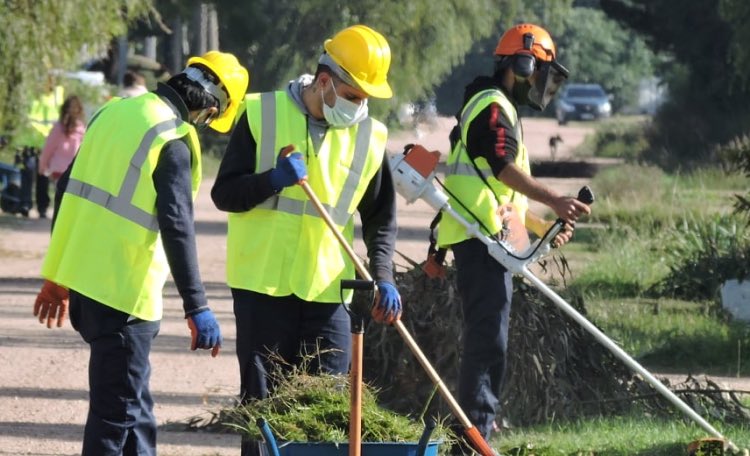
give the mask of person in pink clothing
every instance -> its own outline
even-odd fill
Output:
[[[79,98],[74,95],[66,98],[61,108],[59,120],[55,124],[47,138],[39,160],[38,171],[40,175],[49,176],[53,181],[57,180],[68,167],[77,153],[85,131],[84,112],[82,104]]]

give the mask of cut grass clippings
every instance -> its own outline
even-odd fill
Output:
[[[283,374],[274,374],[277,383],[272,395],[266,399],[254,400],[229,410],[224,410],[220,419],[222,424],[241,434],[245,440],[261,440],[261,434],[255,422],[260,418],[266,419],[276,439],[282,441],[309,442],[348,442],[350,407],[349,380],[348,376],[323,374],[311,375],[298,368],[292,368],[290,372]],[[424,430],[424,424],[382,408],[377,404],[375,390],[363,384],[362,401],[362,442],[418,442]],[[439,422],[432,435],[432,439],[447,442],[454,440],[447,428]]]

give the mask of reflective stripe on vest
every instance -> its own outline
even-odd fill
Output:
[[[155,93],[148,94],[109,103],[98,111],[96,121],[90,123],[71,171],[42,269],[43,276],[107,306],[143,320],[154,321],[162,317],[162,291],[169,272],[169,265],[161,242],[156,215],[157,194],[153,177],[165,145],[171,141],[183,141],[190,150],[192,199],[197,195],[201,177],[200,145],[193,125],[176,118],[173,109]]]
[[[276,100],[274,92],[265,92],[261,94],[262,138],[271,138],[275,136],[276,128]],[[270,169],[274,167],[276,154],[274,148],[274,141],[266,141],[261,144],[260,157],[260,168],[255,172],[262,172]]]
[[[157,136],[166,131],[178,128],[183,122],[177,119],[171,119],[160,123],[148,130],[141,141],[132,158],[125,177],[117,195],[113,195],[106,191],[89,184],[71,178],[66,188],[66,192],[80,197],[106,208],[116,214],[151,231],[159,231],[157,217],[133,205],[132,200],[141,172],[143,164],[147,158],[152,144]]]
[[[227,255],[227,282],[231,288],[248,290],[271,296],[296,296],[307,302],[341,303],[340,280],[355,278],[354,265],[300,186],[294,185],[282,190],[248,211],[228,214]],[[353,242],[354,214],[371,181],[383,165],[387,135],[387,128],[375,119],[368,119],[348,128],[328,128],[315,150],[307,129],[307,116],[285,91],[251,94],[246,97],[245,108],[250,133],[255,141],[255,173],[263,173],[274,167],[281,148],[291,143],[302,155],[308,170],[308,183],[332,217],[338,230],[349,243]],[[351,300],[351,293],[344,290],[343,300]]]
[[[336,224],[340,226],[346,225],[353,214],[349,209],[353,199],[359,183],[359,179],[366,162],[372,130],[372,120],[368,118],[359,123],[355,144],[354,155],[347,178],[335,207],[326,204],[322,204]],[[293,199],[277,193],[256,207],[284,212],[294,215],[306,215],[320,217],[315,207],[305,201]],[[273,93],[262,93],[261,98],[261,112],[263,137],[267,138],[274,137],[276,129],[276,100]],[[272,141],[263,141],[261,145],[260,169],[256,172],[262,172],[272,168],[276,159],[276,152]]]

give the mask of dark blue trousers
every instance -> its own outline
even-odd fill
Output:
[[[295,296],[275,297],[246,290],[232,289],[237,335],[237,354],[240,368],[241,398],[265,398],[273,389],[273,382],[269,375],[280,368],[280,364],[274,361],[274,356],[278,356],[291,365],[300,365],[303,358],[309,356],[306,364],[308,371],[341,374],[348,372],[351,347],[350,318],[343,306],[338,304],[307,302]]]
[[[50,181],[49,177],[39,174],[35,174],[36,181],[35,188],[37,209],[41,218],[47,218],[47,211],[51,200],[49,194],[49,185]]]
[[[154,403],[149,390],[150,368],[149,355],[152,342],[159,331],[160,323],[133,319],[127,314],[106,306],[71,290],[70,295],[70,318],[73,326],[90,346],[89,378],[90,398],[88,415],[85,427],[82,456],[156,455],[156,421],[152,411]]]
[[[457,270],[457,285],[462,301],[464,320],[462,335],[463,342],[458,385],[458,402],[471,421],[485,438],[489,440],[499,403],[499,398],[505,373],[509,321],[512,293],[512,275],[488,254],[486,246],[476,239],[470,239],[452,246]]]

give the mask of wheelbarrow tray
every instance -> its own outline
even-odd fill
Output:
[[[419,443],[405,442],[363,442],[361,445],[361,456],[437,456],[440,441],[429,441],[423,450],[419,448]],[[280,456],[347,456],[349,453],[349,444],[344,442],[340,443],[330,442],[286,442],[280,444],[278,448]]]

